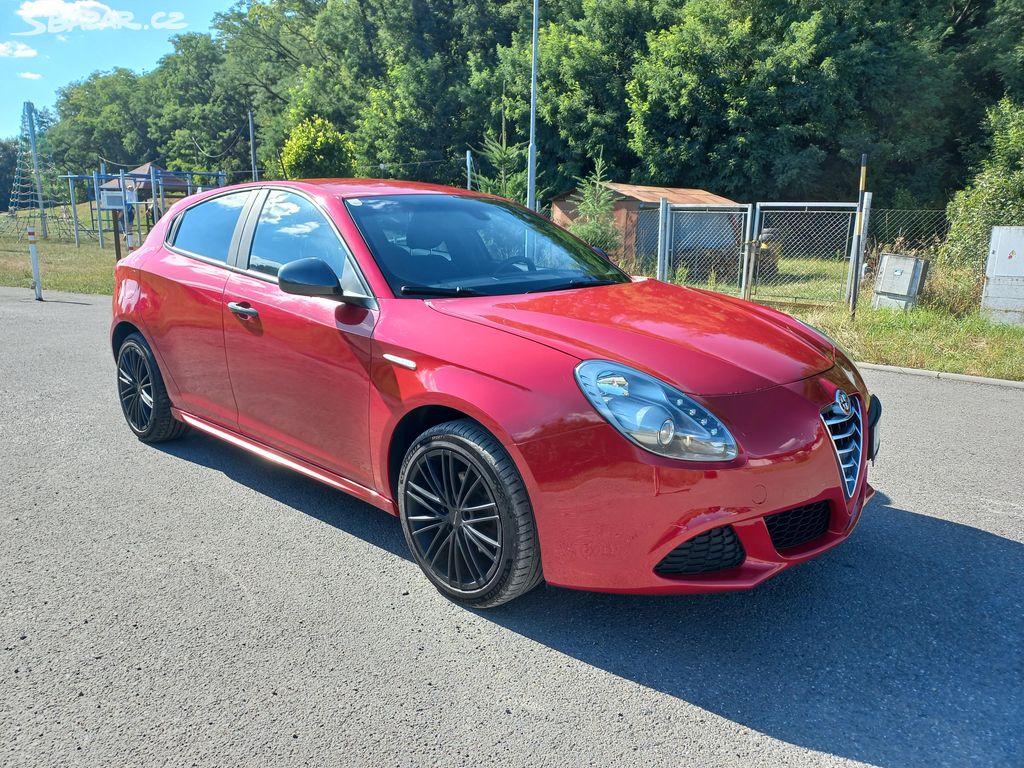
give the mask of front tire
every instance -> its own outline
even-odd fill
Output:
[[[175,420],[171,412],[171,404],[154,356],[144,338],[138,333],[132,333],[125,338],[117,353],[117,382],[119,399],[125,419],[134,434],[143,442],[155,443],[179,438],[188,431],[187,425]]]
[[[476,608],[494,607],[527,593],[542,581],[540,550],[533,513],[528,494],[514,462],[498,441],[477,423],[467,419],[442,423],[419,435],[407,452],[399,475],[398,496],[402,530],[415,561],[441,593],[453,601]]]

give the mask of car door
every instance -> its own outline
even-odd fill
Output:
[[[143,264],[146,299],[143,320],[172,392],[175,405],[188,413],[230,428],[236,428],[236,407],[229,379],[223,344],[223,294],[230,272],[229,266],[241,235],[246,212],[256,193],[251,189],[226,193],[205,199],[177,214],[158,258],[147,259]]]
[[[347,247],[326,213],[314,201],[292,190],[266,189],[252,209],[239,253],[239,270],[228,278],[223,299],[230,312],[225,315],[224,342],[229,374],[237,405],[239,429],[243,434],[367,486],[372,486],[372,471],[369,453],[368,404],[370,384],[371,336],[378,312],[323,298],[284,294],[277,285],[277,271],[286,263],[306,257],[319,257],[332,266],[347,291],[369,296],[369,291]]]

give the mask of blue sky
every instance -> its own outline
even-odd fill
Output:
[[[232,0],[0,0],[0,80],[4,86],[0,91],[0,138],[18,135],[23,101],[33,101],[39,109],[54,105],[58,88],[98,70],[107,70],[120,66],[141,70],[151,69],[160,57],[171,50],[170,37],[183,32],[207,32],[214,13],[230,8]]]

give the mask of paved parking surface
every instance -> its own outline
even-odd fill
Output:
[[[852,539],[824,558],[800,567],[747,594],[674,598],[607,596],[544,588],[496,612],[472,613],[442,600],[408,559],[397,521],[358,501],[197,434],[160,448],[137,443],[121,421],[106,338],[109,298],[51,295],[40,305],[24,290],[0,291],[0,766],[282,765],[744,765],[1021,766],[1024,751],[1024,391],[872,372],[868,380],[886,404],[884,454],[871,476],[880,491]]]

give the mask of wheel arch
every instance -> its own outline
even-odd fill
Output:
[[[111,331],[111,346],[114,357],[117,358],[118,351],[126,338],[133,333],[138,333],[145,338],[145,335],[137,325],[127,320],[119,320]]]
[[[409,448],[419,435],[432,427],[445,422],[464,419],[471,420],[493,434],[492,430],[469,413],[448,405],[434,404],[418,405],[402,416],[396,424],[390,435],[387,453],[387,462],[385,468],[385,477],[388,489],[397,505],[397,495],[398,481],[402,463]]]

